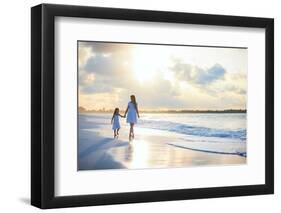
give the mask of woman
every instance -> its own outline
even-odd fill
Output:
[[[127,123],[130,123],[129,142],[130,141],[133,139],[134,139],[134,124],[137,123],[137,116],[140,117],[139,115],[138,108],[135,96],[133,95],[130,96],[131,100],[128,104],[127,108],[125,112],[125,117],[127,114],[127,120],[126,118]]]

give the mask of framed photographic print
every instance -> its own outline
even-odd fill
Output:
[[[110,8],[43,4],[31,8],[31,84],[32,107],[31,168],[31,204],[40,208],[52,208],[190,199],[267,194],[273,194],[274,188],[274,20],[269,18],[244,17]]]

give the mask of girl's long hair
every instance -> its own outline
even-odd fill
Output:
[[[113,111],[113,116],[115,116],[116,115],[118,110],[119,110],[119,108],[115,108],[114,113]]]
[[[136,100],[135,95],[131,95],[130,97],[131,99],[131,101],[134,105],[136,110],[137,108],[137,104]]]

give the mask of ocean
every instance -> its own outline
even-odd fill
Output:
[[[181,140],[170,141],[167,145],[179,148],[212,153],[238,155],[242,157],[247,157],[246,143],[247,139],[247,118],[246,113],[143,113],[138,121],[136,125],[136,133],[140,132],[145,129],[161,131],[165,137],[165,135],[170,135]],[[111,130],[110,119],[111,121],[112,114],[106,113],[79,113],[79,129],[89,129],[93,128],[102,130],[103,129],[107,129]],[[127,127],[126,119],[120,119],[121,123],[121,127]]]

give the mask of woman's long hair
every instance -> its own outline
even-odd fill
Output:
[[[130,97],[131,99],[131,101],[134,105],[136,110],[137,108],[137,104],[136,100],[135,95],[131,95]]]

